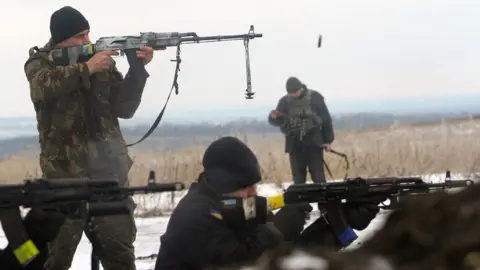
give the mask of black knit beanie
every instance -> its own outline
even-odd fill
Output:
[[[50,27],[51,37],[54,44],[57,44],[85,30],[89,30],[90,28],[89,23],[83,15],[77,10],[69,6],[66,6],[54,12],[51,16],[50,23]]]
[[[288,93],[293,93],[300,89],[303,85],[301,81],[297,78],[295,77],[291,77],[287,79],[286,84],[286,89]]]
[[[217,193],[222,194],[229,193],[239,189],[253,185],[261,181],[261,175],[259,163],[255,155],[249,147],[237,138],[228,136],[215,140],[205,151],[203,158],[204,175],[206,176],[208,183]]]

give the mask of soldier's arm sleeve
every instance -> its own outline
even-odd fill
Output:
[[[315,222],[308,226],[295,241],[294,243],[296,247],[308,249],[309,247],[316,248],[325,248],[337,251],[347,246],[356,239],[349,236],[351,235],[345,235],[344,244],[341,243],[335,235],[333,231],[326,222],[323,218],[318,218]]]
[[[0,221],[3,230],[8,241],[12,246],[17,247],[26,242],[29,238],[28,234],[23,224],[23,220],[21,216],[20,210],[17,206],[17,208],[13,208],[7,209],[0,211]]]
[[[315,106],[316,106],[318,111],[320,115],[323,120],[323,136],[325,143],[329,144],[333,142],[335,137],[334,134],[333,123],[329,110],[327,106],[324,98],[321,94],[317,92],[313,92],[312,98]]]
[[[124,78],[121,72],[116,68],[115,61],[111,72],[112,84],[110,102],[114,115],[119,118],[128,119],[132,118],[137,110],[140,104],[144,89],[148,76],[141,75],[134,73],[131,67],[129,69]]]
[[[195,222],[190,222],[188,235],[184,239],[185,243],[177,244],[182,248],[175,253],[180,254],[184,259],[194,265],[226,265],[253,261],[260,257],[267,249],[276,247],[281,241],[281,234],[273,228],[271,228],[271,224],[259,226],[255,232],[245,239],[239,240],[236,236],[233,231],[229,229],[221,218],[210,215],[204,215],[200,218],[196,217]]]
[[[26,62],[24,68],[25,73],[30,86],[30,90],[31,98],[33,102],[54,100],[61,96],[70,94],[71,92],[76,91],[82,84],[87,89],[91,88],[90,81],[90,75],[86,63],[79,63],[67,66],[52,67],[46,59],[33,59]]]
[[[286,114],[288,113],[288,109],[286,101],[286,97],[284,95],[279,101],[277,105],[276,110],[284,114]],[[268,118],[268,122],[273,126],[278,126],[276,127],[283,125],[285,122],[285,117],[283,116],[278,116],[277,118],[273,119],[269,112]]]

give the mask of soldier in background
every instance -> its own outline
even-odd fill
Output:
[[[101,178],[111,177],[118,179],[120,185],[128,185],[128,173],[133,163],[129,155],[119,124],[119,118],[131,119],[139,106],[148,75],[134,72],[132,68],[123,76],[118,70],[112,57],[119,52],[107,51],[96,53],[88,60],[65,66],[56,64],[51,57],[51,49],[90,44],[90,26],[88,20],[77,10],[68,6],[53,12],[50,21],[51,41],[42,48],[35,47],[29,50],[30,56],[23,67],[30,87],[30,96],[37,116],[40,148],[40,165],[44,178],[52,179],[78,177]],[[92,243],[105,270],[136,270],[133,243],[137,234],[133,213],[135,205],[131,197],[125,203],[130,206],[131,214],[96,217],[92,220],[94,231],[89,230],[86,219],[66,219],[56,239],[49,247],[49,256],[45,265],[46,270],[66,270],[70,268],[75,252],[84,231]],[[146,65],[153,59],[153,49],[146,46],[137,51],[137,56]]]
[[[279,127],[282,132],[285,136],[285,152],[289,154],[290,162],[294,183],[298,184],[306,182],[307,168],[308,167],[313,182],[319,183],[326,182],[324,168],[324,149],[329,152],[331,143],[334,141],[334,134],[331,117],[322,95],[316,91],[309,89],[297,77],[289,77],[286,83],[286,89],[288,94],[282,97],[279,101],[276,110],[272,110],[268,117],[268,121],[271,125]]]

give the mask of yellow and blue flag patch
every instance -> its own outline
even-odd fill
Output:
[[[212,216],[219,220],[223,220],[223,216],[222,216],[220,211],[213,209],[212,209],[210,213]]]

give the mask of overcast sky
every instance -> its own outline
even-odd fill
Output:
[[[250,24],[254,24],[256,32],[263,33],[264,37],[250,42],[253,88],[256,93],[254,100],[245,100],[245,64],[243,42],[239,41],[186,45],[182,47],[182,68],[179,79],[180,95],[171,97],[170,112],[194,108],[198,111],[228,107],[276,105],[277,101],[285,92],[285,80],[292,75],[297,76],[310,87],[323,93],[329,102],[341,102],[344,98],[360,100],[378,98],[478,91],[480,64],[480,36],[477,29],[480,24],[480,0],[410,0],[396,1],[374,0],[244,0],[240,1],[228,0],[122,1],[114,5],[101,1],[79,1],[53,0],[43,1],[23,0],[11,2],[0,10],[3,40],[0,44],[3,88],[0,94],[0,116],[34,115],[23,67],[28,57],[28,49],[34,45],[43,46],[49,38],[49,23],[51,12],[65,5],[70,5],[81,11],[90,22],[92,42],[101,36],[132,35],[147,31],[166,32],[174,31],[185,32],[195,31],[198,35],[242,34],[247,32]],[[166,98],[173,77],[175,48],[156,53],[154,60],[148,66],[150,76],[137,117],[159,112]],[[126,58],[117,58],[121,71],[127,72]],[[317,48],[318,34],[323,34],[323,47]]]

